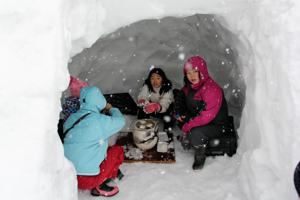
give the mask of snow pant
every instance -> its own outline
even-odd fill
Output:
[[[137,116],[138,119],[149,119],[151,117],[162,119],[164,123],[164,129],[172,128],[175,122],[175,121],[173,117],[173,104],[171,104],[167,110],[163,113],[152,113],[148,114],[143,111],[143,108],[139,107],[138,109]],[[170,117],[169,120],[165,120],[164,117]]]
[[[216,138],[222,134],[223,130],[225,130],[225,126],[223,125],[207,124],[209,125],[196,127],[191,129],[190,133],[188,136],[188,138],[190,142],[193,147],[197,147],[199,146],[208,144],[208,143],[211,139]]]
[[[116,146],[109,147],[107,151],[107,155],[105,159],[106,160],[103,160],[99,167],[101,172],[97,175],[93,176],[83,176],[79,175],[77,176],[78,186],[79,189],[92,189],[102,184],[105,180],[109,179],[113,179],[117,177],[118,170],[124,159],[124,152],[123,147],[115,145]]]

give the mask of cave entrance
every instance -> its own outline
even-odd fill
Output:
[[[239,64],[238,57],[237,46],[241,44],[237,36],[221,25],[216,16],[205,14],[197,14],[192,16],[182,18],[168,17],[161,19],[142,20],[124,27],[120,28],[114,32],[103,36],[96,41],[91,47],[84,50],[79,54],[73,57],[69,65],[69,70],[70,74],[76,76],[92,85],[96,85],[102,89],[103,93],[108,93],[129,92],[134,99],[135,99],[151,66],[158,66],[162,68],[171,80],[175,88],[181,88],[183,84],[183,77],[182,68],[183,64],[187,58],[193,55],[200,55],[205,58],[207,63],[209,72],[213,79],[223,88],[229,107],[229,114],[234,116],[236,129],[240,123],[243,107],[245,103],[245,93],[246,87]]]

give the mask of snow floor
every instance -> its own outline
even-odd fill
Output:
[[[175,145],[176,163],[170,164],[133,163],[123,163],[121,169],[124,174],[125,175],[121,181],[115,181],[120,190],[119,194],[112,197],[94,197],[90,195],[90,191],[79,190],[78,195],[79,195],[78,199],[81,200],[103,199],[108,198],[112,200],[126,199],[131,200],[151,200],[155,199],[170,200],[181,200],[185,199],[192,200],[243,200],[242,195],[239,188],[237,172],[239,167],[240,160],[240,156],[237,154],[232,157],[224,156],[208,157],[204,167],[202,170],[194,171],[192,170],[193,156],[192,150],[188,151],[184,151],[178,141],[174,137]],[[179,130],[175,129],[173,132],[175,136],[179,134]]]

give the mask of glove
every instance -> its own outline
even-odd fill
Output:
[[[151,113],[160,111],[161,107],[162,106],[158,103],[150,103],[146,105],[145,104],[143,111],[144,109],[144,112],[148,114]]]
[[[189,123],[185,123],[182,127],[181,130],[186,134],[190,132],[190,128],[188,124]]]
[[[138,106],[144,106],[146,102],[146,100],[144,99],[139,99],[137,103],[138,103]]]
[[[180,123],[184,123],[184,121],[186,117],[183,115],[176,114],[175,116],[176,120],[180,122]]]
[[[191,145],[189,140],[187,136],[185,135],[181,135],[183,136],[179,136],[178,140],[180,141],[182,146],[184,150],[188,150],[191,149]]]

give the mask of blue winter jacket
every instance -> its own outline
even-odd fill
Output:
[[[105,159],[108,146],[108,140],[110,136],[118,132],[125,124],[125,119],[118,108],[111,108],[109,111],[110,116],[99,113],[106,105],[106,101],[100,90],[96,87],[86,87],[80,90],[80,109],[75,113],[70,116],[64,124],[64,132],[68,129],[81,117],[87,113],[91,113],[87,116],[70,130],[65,137],[64,142],[64,151],[65,155],[74,165],[78,175],[96,175],[100,173],[99,166],[101,162]]]

